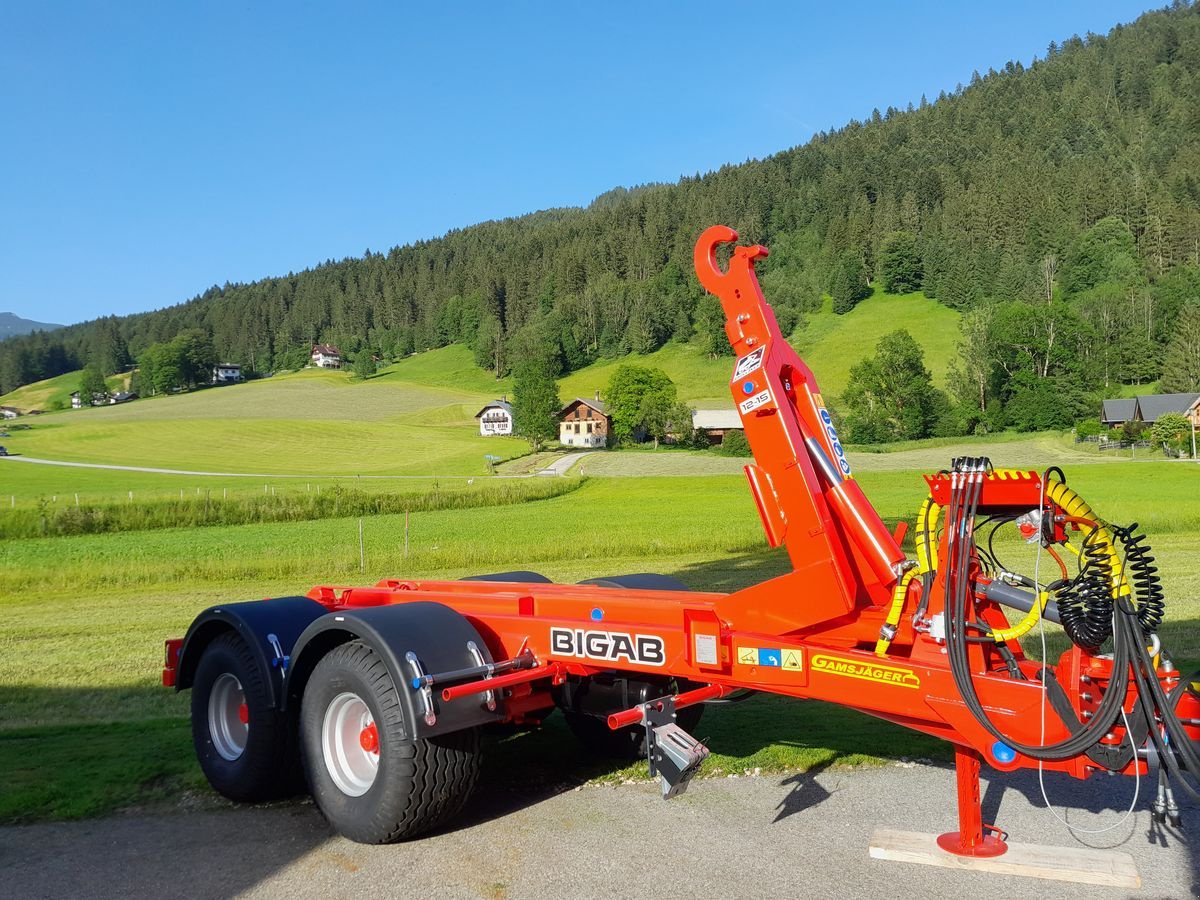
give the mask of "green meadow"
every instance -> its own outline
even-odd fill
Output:
[[[764,548],[756,513],[741,476],[609,478],[588,476],[570,494],[485,507],[435,510],[410,515],[407,551],[402,514],[366,517],[360,557],[357,518],[196,528],[164,528],[128,533],[0,540],[0,767],[13,786],[0,792],[0,818],[15,821],[92,815],[132,804],[174,803],[182,793],[214,803],[191,760],[186,698],[158,687],[163,639],[182,634],[197,611],[216,603],[300,593],[315,584],[356,585],[387,577],[454,578],[473,573],[529,566],[560,582],[641,570],[673,574],[695,589],[731,591],[786,571],[786,556]],[[824,764],[863,764],[900,756],[943,756],[946,748],[934,741],[832,706],[764,698],[707,712],[704,733],[713,749],[706,773],[800,770]],[[1163,638],[1178,657],[1200,661],[1200,534],[1199,503],[1181,504],[1177,498],[1195,495],[1196,472],[1191,466],[1148,462],[1076,467],[1067,474],[1097,509],[1115,519],[1139,518],[1148,524],[1171,602]],[[513,771],[532,778],[533,759],[562,775],[564,757],[579,758],[575,778],[643,778],[644,766],[616,767],[583,758],[554,716],[540,732],[510,739],[488,749]],[[886,519],[909,517],[925,492],[917,471],[864,471],[859,481]],[[1023,545],[1008,540],[1003,551],[1019,560]]]

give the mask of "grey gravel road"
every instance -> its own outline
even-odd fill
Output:
[[[150,816],[127,816],[77,823],[0,829],[0,894],[7,897],[276,897],[373,897],[553,898],[572,897],[853,898],[986,897],[1083,898],[1112,897],[1187,898],[1200,892],[1200,810],[1185,809],[1185,840],[1172,831],[1152,830],[1144,789],[1137,813],[1103,836],[1073,838],[1043,807],[1035,776],[1025,773],[985,786],[985,817],[994,817],[1016,842],[1120,849],[1133,855],[1142,877],[1142,889],[1130,891],[871,860],[867,855],[871,834],[876,825],[921,831],[941,831],[953,826],[953,772],[943,767],[893,765],[883,769],[829,770],[815,775],[746,777],[698,782],[682,797],[664,804],[653,785],[589,786],[549,795],[480,791],[455,829],[399,846],[358,846],[333,835],[310,803]],[[1081,784],[1048,775],[1048,790],[1074,826],[1096,828],[1119,822],[1132,792],[1132,780],[1101,779]]]
[[[539,471],[537,474],[545,476],[561,476],[566,474],[574,464],[589,454],[591,451],[569,453],[555,460],[547,467]]]

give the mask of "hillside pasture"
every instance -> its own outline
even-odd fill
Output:
[[[53,407],[69,408],[71,399],[70,395],[79,389],[83,374],[82,369],[26,385],[0,397],[0,405],[11,406],[25,412],[36,409],[49,412]],[[130,382],[130,374],[124,373],[110,376],[105,379],[109,392],[117,392],[127,390]]]
[[[61,412],[40,417],[30,430],[14,431],[6,443],[10,452],[37,458],[218,473],[252,473],[272,475],[483,475],[486,471],[485,454],[512,458],[528,451],[526,442],[513,438],[482,438],[473,417],[485,398],[467,392],[397,381],[353,381],[347,372],[306,370],[295,374],[178,395],[156,397],[117,406]]]
[[[847,388],[851,368],[860,361],[874,355],[876,345],[881,338],[898,329],[906,329],[924,352],[925,363],[938,387],[945,387],[948,369],[958,352],[960,314],[918,292],[906,295],[889,295],[877,287],[874,294],[860,302],[848,313],[841,315],[833,313],[831,300],[826,298],[820,312],[807,314],[806,321],[791,337],[792,344],[811,369],[824,393],[839,398]]]

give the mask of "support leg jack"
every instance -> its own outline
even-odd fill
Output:
[[[992,825],[983,823],[979,780],[981,759],[977,751],[956,745],[955,754],[959,825],[959,831],[944,833],[937,838],[937,844],[948,852],[963,856],[982,857],[993,857],[1002,855],[1007,851],[1006,834]]]

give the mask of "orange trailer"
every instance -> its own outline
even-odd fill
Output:
[[[903,529],[890,533],[858,486],[813,374],[782,337],[753,271],[762,246],[735,246],[724,270],[717,254],[737,233],[714,225],[695,244],[695,265],[701,284],[721,300],[736,361],[729,386],[756,460],[744,468],[769,545],[786,547],[793,571],[734,593],[694,592],[665,575],[624,575],[565,586],[524,570],[448,582],[390,579],[369,587],[318,586],[302,596],[216,606],[199,615],[184,638],[167,641],[163,684],[192,691],[193,738],[201,766],[215,789],[239,801],[279,796],[305,785],[336,830],[357,841],[386,842],[412,837],[439,825],[462,808],[478,776],[480,727],[501,724],[535,725],[558,708],[587,743],[622,754],[646,754],[667,798],[685,789],[708,751],[690,734],[706,702],[759,691],[837,703],[949,741],[956,751],[959,825],[939,842],[953,853],[987,857],[1005,852],[1004,835],[981,819],[978,780],[981,762],[1003,771],[1036,766],[1084,778],[1098,771],[1158,775],[1157,818],[1179,820],[1171,784],[1191,792],[1199,770],[1200,707],[1196,683],[1177,672],[1156,637],[1164,606],[1161,585],[1141,534],[1101,520],[1057,472],[995,470],[987,459],[960,459],[926,479],[930,493],[915,522],[916,560],[902,552]],[[984,523],[1016,527],[1045,557],[1044,573],[1008,572],[975,535]],[[1073,644],[1053,666],[1025,658],[1017,639],[1042,619],[1062,624]]]

